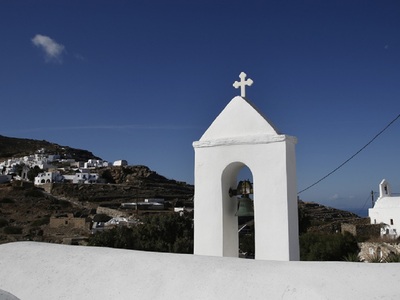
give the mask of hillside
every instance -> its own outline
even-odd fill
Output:
[[[355,214],[347,211],[334,208],[322,205],[318,203],[312,202],[307,202],[299,200],[298,204],[299,210],[302,216],[306,219],[306,223],[307,231],[316,232],[335,233],[333,232],[340,231],[341,227],[341,223],[347,223],[358,224],[368,222],[367,218],[362,218]]]
[[[63,158],[70,158],[74,159],[78,161],[86,161],[89,159],[101,159],[93,154],[93,153],[86,150],[78,149],[67,146],[63,146],[43,140],[42,141],[38,140],[8,137],[0,135],[0,161],[2,161],[14,157],[22,157],[33,154],[38,150],[44,148],[49,153],[55,154],[59,154]]]
[[[22,184],[17,181],[6,184],[0,184],[0,243],[18,240],[37,240],[59,242],[61,237],[73,234],[87,235],[90,233],[73,232],[68,229],[61,229],[57,232],[50,232],[48,226],[50,217],[69,213],[75,216],[94,217],[98,206],[113,208],[119,208],[120,204],[126,202],[140,202],[147,198],[163,198],[166,202],[166,212],[171,211],[174,206],[193,207],[194,186],[165,177],[145,166],[106,167],[95,169],[104,183],[100,184],[84,184],[56,183],[49,186],[39,188],[27,183]],[[306,226],[309,231],[330,232],[340,230],[340,222],[355,222],[361,219],[358,216],[349,212],[328,207],[315,203],[299,201],[299,207],[302,222],[306,220]],[[11,138],[0,136],[0,160],[12,156],[19,156],[32,154],[39,149],[44,148],[49,152],[53,152],[79,160],[86,160],[90,158],[96,158],[91,152],[59,145],[45,141]],[[138,212],[129,212],[133,214]]]
[[[52,195],[69,199],[75,201],[101,203],[101,202],[116,203],[142,201],[146,198],[162,198],[168,201],[173,201],[177,199],[192,199],[194,194],[194,186],[167,178],[151,170],[146,166],[126,166],[124,167],[110,167],[97,169],[99,176],[106,181],[106,184],[94,184],[90,185],[84,184],[65,184],[63,183],[53,184],[51,191]]]

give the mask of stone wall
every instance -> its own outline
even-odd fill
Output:
[[[360,238],[364,238],[379,237],[380,235],[380,224],[356,224],[342,223],[341,226],[341,231],[342,233],[347,232],[351,233],[351,234]]]
[[[96,211],[97,214],[104,214],[114,218],[119,217],[127,217],[127,214],[118,210],[105,207],[99,206],[98,207]]]
[[[51,217],[50,220],[49,227],[52,228],[67,227],[79,229],[90,229],[90,224],[92,224],[85,219],[87,218],[76,218],[71,215],[69,215],[65,217]]]

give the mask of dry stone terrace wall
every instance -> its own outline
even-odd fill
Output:
[[[165,183],[144,183],[141,187],[137,187],[126,184],[70,184],[56,183],[52,185],[51,194],[55,196],[83,202],[104,202],[111,201],[120,203],[125,202],[134,202],[138,200],[142,201],[146,198],[163,198],[167,200],[182,199],[188,199],[193,197],[194,190],[193,186],[182,186],[178,184]]]
[[[76,184],[54,183],[51,191],[52,195],[79,201],[100,202],[107,201],[111,199],[120,199],[124,201],[127,199],[134,199],[137,193],[133,187],[124,185],[106,184]]]
[[[119,217],[125,217],[127,216],[126,212],[123,212],[119,210],[105,207],[99,206],[96,211],[97,214],[104,214],[114,218]]]

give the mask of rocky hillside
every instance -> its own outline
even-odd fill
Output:
[[[313,217],[313,219],[317,220],[322,223],[325,223],[335,221],[344,221],[361,218],[353,213],[346,211],[337,209],[312,202],[305,202],[300,200],[298,203],[300,209],[304,210],[304,213]]]
[[[306,223],[307,231],[316,232],[322,232],[329,233],[340,232],[341,227],[341,223],[349,223],[353,224],[368,223],[370,222],[365,218],[362,218],[355,214],[347,211],[341,210],[326,206],[313,202],[305,202],[300,200],[298,203],[299,210],[303,217]]]
[[[2,161],[14,157],[22,157],[33,154],[38,150],[43,148],[49,153],[55,154],[59,154],[63,158],[70,158],[74,159],[78,161],[86,161],[89,159],[101,159],[93,154],[93,153],[86,150],[72,148],[67,146],[63,146],[43,140],[24,139],[18,138],[8,137],[0,135],[0,161]]]
[[[72,213],[79,209],[73,206],[70,202],[60,200],[34,187],[33,184],[22,184],[16,181],[12,183],[0,184],[0,243],[22,240],[29,240],[44,241],[44,228],[49,222],[50,216],[55,215],[61,212],[66,213]]]

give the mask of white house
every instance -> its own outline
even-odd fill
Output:
[[[400,196],[392,196],[390,186],[388,182],[384,178],[379,185],[379,192],[380,194],[374,205],[374,207],[369,209],[369,215],[371,224],[382,224],[381,236],[389,236],[395,238],[400,237]]]
[[[64,176],[59,172],[47,172],[43,173],[39,173],[38,176],[35,177],[34,182],[35,185],[41,185],[47,183],[61,182],[64,180]]]
[[[127,166],[128,164],[129,163],[125,160],[116,160],[118,161],[114,161],[113,166]]]
[[[99,177],[97,173],[81,172],[83,173],[77,173],[73,175],[64,175],[65,179],[66,180],[71,182],[75,184],[80,183],[87,183],[85,184],[95,183],[98,181]]]

